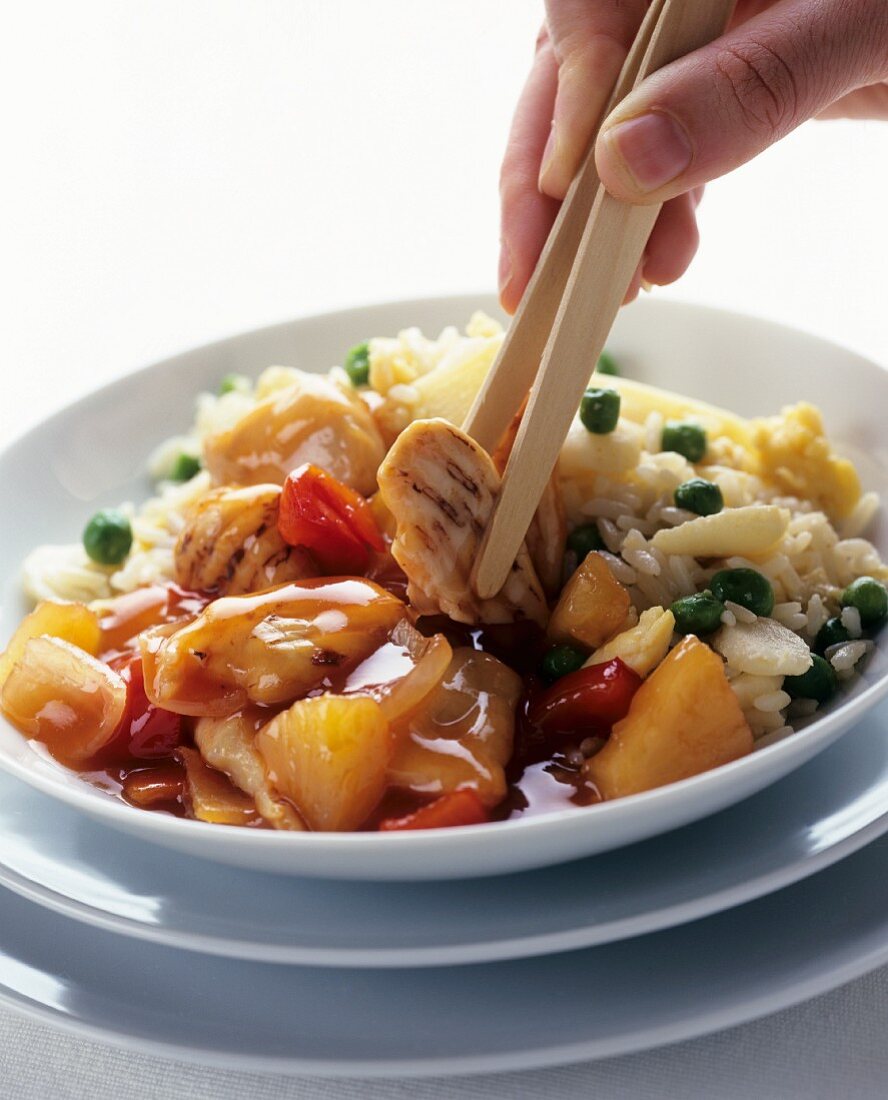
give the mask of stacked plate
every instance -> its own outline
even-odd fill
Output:
[[[269,1071],[358,1076],[452,1073],[537,1066],[617,1054],[698,1035],[784,1007],[888,962],[888,737],[888,668],[878,651],[854,691],[809,727],[724,769],[618,803],[497,825],[408,836],[283,835],[203,825],[130,809],[53,765],[6,726],[0,733],[0,1002],[82,1034],[174,1057]],[[66,538],[90,508],[146,492],[134,477],[158,438],[187,425],[192,394],[231,370],[253,371],[275,361],[325,367],[350,342],[417,323],[430,331],[464,319],[479,303],[475,298],[405,303],[312,319],[225,341],[123,380],[48,422],[0,457],[0,495],[6,514],[29,517],[5,539],[0,560],[7,584],[2,614],[3,638],[21,614],[15,567],[32,544]],[[848,352],[766,323],[657,301],[623,312],[612,347],[635,377],[667,383],[746,413],[763,413],[804,396],[822,405],[835,438],[850,442],[872,488],[888,484],[877,413],[888,393],[888,375]],[[875,538],[884,552],[888,543],[884,521]]]

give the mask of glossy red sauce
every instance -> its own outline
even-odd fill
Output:
[[[141,808],[161,810],[184,817],[185,769],[175,756],[175,746],[144,755],[137,736],[130,740],[128,726],[95,759],[91,770],[83,772],[94,784]],[[102,646],[100,658],[128,678],[125,670],[137,655],[136,639],[141,632],[155,626],[186,622],[198,615],[212,599],[210,595],[191,592],[170,583],[147,586],[117,598],[113,611],[101,618]],[[190,724],[182,720],[177,744],[193,744]],[[144,691],[134,691],[129,684],[130,703],[133,695],[144,697]],[[144,730],[146,714],[134,719]]]
[[[141,666],[137,657],[137,635],[150,628],[184,624],[197,616],[214,597],[167,584],[142,588],[117,600],[114,612],[102,618],[102,658],[129,680],[128,701],[133,719],[83,774],[95,784],[139,808],[187,817],[185,769],[176,754],[181,746],[193,746],[193,719],[152,708],[141,686]],[[547,644],[543,632],[531,622],[473,628],[441,616],[422,618],[415,624],[426,637],[442,632],[453,647],[468,647],[490,654],[516,671],[525,682],[525,694],[519,704],[512,761],[507,769],[508,795],[491,815],[495,821],[596,802],[596,793],[582,780],[576,745],[564,742],[555,748],[542,742],[526,715],[528,704],[542,688],[535,673]],[[413,665],[405,648],[384,639],[376,650],[357,664],[332,665],[310,694],[363,692],[404,676]],[[429,803],[430,797],[391,788],[362,828],[373,831],[383,819],[402,817]],[[365,602],[367,587],[348,580],[321,578],[299,584],[308,599],[333,598],[338,602]],[[372,580],[401,599],[407,582],[396,565],[378,568]],[[274,594],[262,593],[232,603],[231,614],[258,612],[274,598]],[[254,707],[257,727],[272,719],[282,707]]]
[[[171,583],[144,587],[122,596],[115,601],[115,610],[101,618],[103,650],[100,659],[110,662],[117,656],[131,654],[135,651],[134,641],[141,632],[154,626],[186,621],[198,615],[212,599],[212,595],[190,592]]]

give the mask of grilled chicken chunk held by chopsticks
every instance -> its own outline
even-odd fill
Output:
[[[548,617],[547,601],[525,546],[521,547],[509,577],[501,591],[491,599],[479,600],[472,590],[469,578],[499,491],[500,478],[489,455],[469,437],[448,422],[436,419],[413,422],[397,439],[379,470],[378,479],[382,500],[396,519],[397,532],[392,548],[393,555],[408,577],[408,600],[422,614],[443,613],[458,621],[469,623],[505,623],[528,619],[544,625]]]

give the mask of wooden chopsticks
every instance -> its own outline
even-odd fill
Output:
[[[530,389],[530,397],[503,478],[501,490],[475,566],[472,583],[479,598],[492,598],[504,585],[552,471],[594,365],[599,357],[661,208],[660,204],[633,206],[614,199],[601,185],[594,164],[594,143],[569,192],[500,353],[466,421],[464,430],[489,451],[494,449]],[[654,0],[623,68],[607,111],[653,71],[715,39],[725,30],[735,0]]]
[[[595,164],[593,140],[585,158],[565,197],[529,283],[507,332],[502,348],[463,425],[464,431],[489,452],[495,449],[531,387],[540,365],[547,340],[566,286],[568,277],[590,215],[600,182]],[[653,0],[599,122],[630,92],[666,0]]]

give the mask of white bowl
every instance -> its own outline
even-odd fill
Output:
[[[337,834],[258,831],[200,823],[132,808],[55,763],[5,722],[0,723],[0,766],[34,787],[115,828],[152,842],[232,865],[291,874],[360,879],[420,879],[470,877],[529,869],[617,848],[691,822],[737,802],[787,774],[844,733],[888,691],[888,661],[883,648],[878,649],[855,686],[804,729],[739,761],[669,786],[613,802],[476,827],[425,832]],[[354,342],[415,324],[434,334],[447,323],[462,324],[478,306],[497,312],[491,299],[475,296],[383,304],[309,318],[230,338],[144,369],[103,388],[56,415],[11,445],[0,457],[0,512],[6,519],[0,558],[0,576],[5,577],[0,636],[8,639],[26,608],[19,586],[19,565],[36,543],[73,541],[95,508],[147,495],[151,488],[144,475],[147,456],[162,438],[188,428],[195,394],[231,371],[255,373],[273,362],[325,370]],[[857,463],[867,488],[877,488],[888,500],[888,453],[882,416],[888,404],[888,372],[846,349],[772,323],[717,310],[647,299],[621,312],[609,344],[628,375],[708,400],[747,415],[774,413],[783,405],[807,398],[822,407],[831,434]],[[871,536],[884,555],[888,550],[888,522],[882,513]]]

